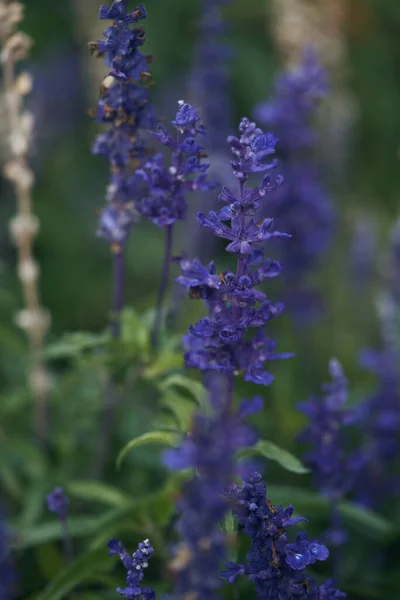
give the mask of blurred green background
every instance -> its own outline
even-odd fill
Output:
[[[258,423],[262,432],[291,450],[303,419],[293,409],[295,403],[319,389],[320,382],[326,379],[328,358],[336,356],[343,364],[350,381],[352,402],[360,398],[374,385],[373,378],[359,369],[357,359],[360,349],[379,342],[379,326],[374,303],[381,286],[390,230],[398,215],[400,180],[399,159],[400,137],[400,3],[396,0],[344,0],[340,25],[342,57],[334,67],[328,50],[327,67],[332,69],[332,95],[321,111],[321,155],[324,159],[326,178],[339,218],[335,244],[314,278],[326,301],[326,315],[314,326],[299,329],[286,314],[273,327],[280,349],[297,353],[294,359],[274,365],[275,383],[265,394],[270,408]],[[36,40],[29,65],[37,81],[29,105],[38,118],[32,161],[38,178],[34,193],[34,209],[42,225],[34,250],[40,264],[42,303],[52,314],[49,343],[68,331],[102,331],[108,323],[111,282],[111,261],[108,246],[96,236],[97,212],[103,205],[108,176],[106,161],[89,153],[98,128],[86,113],[94,104],[105,68],[87,53],[87,42],[101,34],[102,24],[97,23],[98,3],[92,0],[61,2],[38,0],[27,3],[23,29]],[[234,50],[230,96],[236,122],[244,115],[251,115],[255,104],[269,97],[274,77],[285,65],[288,56],[279,41],[280,20],[275,18],[277,0],[234,1],[225,9],[230,29],[229,41]],[[187,80],[192,61],[201,0],[148,0],[147,41],[146,50],[156,57],[151,70],[157,84],[152,94],[159,113],[171,119],[178,99],[187,97]],[[8,223],[15,212],[13,196],[6,182],[0,180],[0,305],[1,309],[0,344],[3,349],[0,368],[5,390],[24,378],[26,362],[24,335],[12,327],[13,315],[22,304],[15,272],[16,253],[8,234]],[[142,311],[154,305],[162,260],[163,242],[159,229],[144,223],[135,228],[129,247],[127,290],[127,303]],[[55,427],[65,434],[63,477],[80,472],[82,464],[66,466],[74,452],[75,435],[65,433],[66,425],[82,418],[79,442],[87,449],[85,436],[92,426],[90,418],[102,389],[101,368],[95,360],[70,375],[54,396],[61,405],[71,396],[86,404],[86,422],[77,403],[64,406]],[[142,382],[129,399],[111,463],[123,442],[145,431],[154,414],[156,403],[154,392]],[[349,270],[349,256],[355,232],[361,221],[371,227],[370,281],[365,289],[354,283]],[[154,455],[144,452],[130,462],[133,471],[118,476],[123,484],[130,487],[133,475],[141,486],[152,488],[161,478]],[[180,332],[202,312],[202,307],[187,301],[178,324]],[[30,409],[26,400],[7,394],[12,417]],[[340,7],[340,2],[299,1],[285,4],[305,5],[316,12],[327,6]],[[174,252],[180,253],[185,236],[183,230]],[[66,365],[61,361],[54,369],[63,375]],[[279,481],[290,482],[292,475],[278,474]],[[218,262],[223,270],[225,259],[222,252]],[[244,397],[255,391],[243,386]],[[184,227],[198,227],[193,220]]]

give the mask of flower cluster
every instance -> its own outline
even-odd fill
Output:
[[[233,0],[205,0],[202,4],[202,14],[200,20],[198,33],[199,37],[195,52],[195,65],[191,83],[196,101],[202,108],[203,117],[207,128],[207,139],[212,150],[224,148],[226,136],[230,126],[230,108],[228,88],[230,78],[228,64],[232,54],[232,49],[224,39],[227,32],[227,28],[222,12],[223,5],[229,4]]]
[[[315,158],[310,158],[310,152],[315,145],[317,139],[311,122],[320,101],[326,94],[326,76],[319,64],[315,54],[310,50],[305,53],[302,63],[297,70],[281,76],[276,83],[275,94],[271,102],[259,106],[255,113],[260,122],[273,129],[280,138],[280,150],[284,158],[284,170],[285,184],[271,202],[270,213],[275,219],[278,227],[284,226],[286,231],[293,236],[292,244],[283,244],[281,250],[286,276],[286,306],[299,318],[312,318],[319,310],[320,301],[315,293],[307,284],[307,275],[314,269],[323,253],[328,247],[332,237],[334,221],[334,210],[321,185]]]
[[[116,247],[124,247],[129,231],[137,216],[134,206],[135,190],[132,177],[135,170],[141,165],[145,152],[145,147],[141,131],[154,126],[155,119],[150,102],[147,84],[150,78],[148,67],[151,57],[143,55],[140,49],[145,40],[143,27],[130,27],[146,17],[146,11],[143,3],[130,12],[127,7],[127,0],[116,0],[110,8],[102,6],[100,10],[100,19],[113,20],[113,24],[104,31],[105,40],[90,43],[91,51],[100,56],[104,56],[106,65],[111,69],[103,82],[96,112],[96,120],[101,123],[110,124],[110,129],[97,137],[93,147],[93,153],[108,157],[111,169],[111,178],[107,198],[107,207],[102,211],[99,234]]]
[[[178,508],[182,515],[178,526],[181,542],[171,568],[178,574],[173,598],[194,597],[198,600],[215,600],[219,597],[218,590],[222,584],[219,575],[219,565],[225,557],[225,535],[221,527],[228,506],[222,493],[235,473],[234,456],[238,449],[253,445],[257,439],[256,433],[242,422],[244,417],[261,410],[262,399],[257,397],[250,401],[243,401],[236,414],[227,414],[224,410],[212,415],[196,415],[189,435],[178,449],[170,450],[165,453],[165,463],[172,470],[191,468],[196,469],[196,474],[192,480],[186,484]]]
[[[334,588],[332,581],[328,580],[322,586],[318,586],[303,570],[317,561],[325,561],[329,555],[328,549],[317,540],[310,540],[305,532],[298,533],[295,542],[290,542],[287,531],[290,527],[306,519],[299,517],[293,517],[294,508],[290,506],[285,509],[281,506],[275,507],[266,495],[266,487],[260,474],[254,472],[241,488],[232,484],[227,496],[234,503],[233,512],[245,533],[251,540],[251,548],[247,555],[247,564],[239,564],[232,562],[226,563],[227,570],[220,574],[232,584],[238,576],[246,575],[255,584],[258,599],[281,600],[304,600],[308,599],[319,600],[338,600],[346,596]]]
[[[144,167],[136,172],[134,180],[137,188],[142,190],[141,199],[137,205],[137,211],[149,218],[158,227],[168,227],[173,225],[176,221],[185,219],[187,215],[187,194],[199,190],[204,191],[211,188],[212,184],[207,181],[206,172],[210,164],[203,163],[204,150],[197,138],[204,135],[205,131],[197,111],[191,105],[179,100],[179,108],[172,124],[176,132],[175,136],[170,135],[165,127],[160,124],[157,132],[150,132],[170,153],[170,163],[167,167],[164,155],[159,152],[145,163]]]
[[[111,539],[108,544],[110,555],[118,555],[124,567],[127,571],[127,576],[126,581],[127,587],[123,589],[119,588],[116,591],[129,600],[155,600],[155,593],[152,589],[141,586],[141,582],[144,576],[144,569],[148,567],[148,561],[155,549],[150,545],[148,538],[138,545],[138,550],[130,557],[121,542],[115,539]]]
[[[308,401],[298,404],[298,409],[308,417],[308,424],[299,437],[300,441],[310,445],[310,450],[304,455],[304,463],[311,468],[314,478],[315,487],[331,501],[332,510],[330,528],[326,535],[326,539],[334,547],[339,546],[346,541],[346,535],[342,528],[337,503],[354,488],[354,473],[357,457],[349,452],[347,446],[346,427],[355,423],[357,419],[355,411],[344,408],[348,395],[347,382],[340,364],[336,359],[331,359],[329,366],[332,382],[323,384],[322,389],[324,394],[323,398],[313,397]]]
[[[264,133],[247,119],[242,119],[239,127],[240,137],[229,136],[228,142],[234,157],[231,164],[239,189],[238,195],[225,186],[218,198],[225,206],[218,212],[211,211],[206,215],[199,212],[197,216],[198,223],[203,227],[212,231],[216,236],[230,241],[226,250],[237,257],[237,273],[227,270],[216,277],[212,263],[207,269],[198,260],[191,262],[184,258],[180,262],[184,274],[176,280],[190,290],[192,296],[205,299],[208,309],[208,316],[190,328],[190,333],[184,339],[186,350],[185,358],[187,366],[197,368],[203,371],[215,371],[230,376],[244,371],[246,381],[266,385],[272,381],[272,375],[264,370],[264,365],[269,360],[291,356],[286,354],[274,354],[275,342],[264,334],[264,325],[283,310],[283,305],[273,303],[256,287],[265,279],[277,276],[282,268],[277,262],[263,259],[263,251],[256,246],[275,236],[288,237],[286,234],[272,230],[273,220],[268,218],[257,223],[254,216],[259,209],[263,198],[278,187],[282,181],[281,177],[272,178],[269,171],[276,166],[277,160],[265,160],[275,153],[277,138],[271,133]],[[251,189],[245,185],[251,174],[267,171],[259,185]],[[246,335],[254,328],[260,329],[254,336]]]
[[[52,492],[48,494],[46,498],[47,504],[49,511],[55,513],[61,520],[65,520],[68,516],[68,512],[69,498],[65,494],[62,487],[56,487]]]

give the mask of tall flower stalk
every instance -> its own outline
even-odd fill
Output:
[[[190,328],[190,333],[184,338],[186,363],[188,367],[197,368],[204,372],[219,372],[226,377],[226,408],[232,405],[235,375],[244,374],[244,380],[268,386],[274,377],[263,368],[267,361],[292,356],[274,353],[276,343],[265,334],[264,327],[272,318],[281,313],[283,306],[270,301],[264,293],[256,289],[263,280],[279,275],[281,267],[277,261],[263,260],[263,249],[256,248],[262,243],[273,237],[290,237],[285,234],[272,230],[273,220],[268,217],[257,223],[255,215],[265,197],[278,188],[282,181],[280,176],[273,178],[270,173],[278,162],[272,158],[278,139],[271,133],[264,133],[247,119],[242,119],[239,128],[240,137],[230,136],[228,142],[233,155],[231,164],[238,189],[235,193],[227,187],[223,187],[219,200],[225,205],[219,212],[211,211],[206,215],[200,212],[197,216],[198,223],[219,237],[230,241],[226,250],[236,256],[236,274],[228,269],[216,277],[213,264],[206,268],[197,261],[190,262],[184,259],[182,263],[183,275],[177,280],[192,291],[192,296],[205,299],[209,315]],[[266,172],[259,184],[252,188],[246,186],[251,174]],[[250,333],[255,329],[259,330],[254,334]]]
[[[152,332],[153,347],[157,348],[160,332],[165,295],[168,282],[172,258],[173,234],[176,223],[187,218],[188,207],[187,196],[191,192],[207,190],[214,186],[207,179],[206,172],[210,164],[202,163],[202,158],[206,156],[203,147],[197,138],[205,135],[205,129],[201,122],[198,112],[189,104],[179,100],[179,107],[175,118],[171,123],[176,132],[173,137],[163,125],[159,124],[157,131],[149,133],[168,150],[170,158],[167,165],[163,154],[158,153],[146,162],[143,168],[136,173],[136,187],[141,190],[141,197],[136,206],[139,213],[146,217],[157,226],[165,230],[165,240],[164,261],[157,300],[155,320]]]
[[[34,121],[33,115],[24,108],[24,99],[31,90],[33,84],[31,76],[26,71],[16,75],[16,65],[28,57],[33,41],[25,34],[16,30],[16,26],[23,18],[23,5],[18,2],[8,2],[0,1],[0,39],[2,48],[1,55],[5,104],[8,126],[9,157],[3,168],[4,174],[14,187],[17,207],[17,214],[10,223],[10,230],[18,252],[18,275],[21,285],[25,306],[17,316],[17,324],[25,331],[29,341],[31,353],[29,383],[35,400],[34,419],[35,432],[40,443],[45,443],[48,434],[46,400],[50,387],[50,379],[41,357],[44,339],[50,323],[49,315],[41,305],[40,296],[38,287],[39,267],[33,256],[33,241],[38,231],[39,225],[38,220],[32,212],[32,190],[34,183],[34,175],[28,164],[28,156],[33,133]]]
[[[95,55],[104,57],[105,63],[110,69],[101,86],[101,93],[96,112],[96,121],[110,126],[106,132],[99,134],[93,146],[93,153],[107,157],[110,164],[110,183],[108,187],[106,207],[101,212],[99,233],[109,244],[113,255],[114,289],[112,311],[112,332],[115,339],[120,337],[120,314],[123,308],[125,279],[124,272],[124,257],[126,245],[132,226],[137,221],[137,213],[135,207],[136,192],[133,180],[134,173],[141,165],[146,153],[142,131],[154,125],[154,117],[149,98],[148,85],[150,78],[148,67],[151,57],[145,55],[139,50],[145,42],[145,35],[142,27],[130,27],[148,16],[143,4],[128,12],[127,0],[116,0],[110,8],[102,5],[99,16],[101,20],[112,20],[112,24],[104,32],[105,40],[90,43],[89,47]]]
[[[142,132],[155,124],[155,119],[149,99],[148,85],[151,77],[148,71],[148,65],[151,60],[151,56],[145,56],[140,50],[146,40],[143,27],[131,27],[148,16],[143,3],[132,10],[128,10],[128,0],[116,0],[111,7],[101,6],[99,16],[100,20],[111,20],[112,24],[104,31],[105,39],[90,43],[89,47],[94,55],[104,57],[105,63],[110,70],[102,82],[100,96],[95,115],[97,122],[109,125],[109,129],[97,136],[92,150],[94,154],[106,156],[110,164],[110,181],[107,192],[106,206],[101,213],[98,235],[108,241],[113,258],[113,288],[111,314],[111,330],[114,340],[119,340],[121,329],[120,318],[124,303],[125,275],[125,248],[133,225],[137,220],[137,212],[135,208],[136,192],[134,181],[134,172],[141,166],[146,154],[146,148]],[[99,449],[95,458],[97,475],[102,472],[107,452],[113,415],[116,403],[116,394],[115,385],[111,378],[107,383],[106,400],[99,436]]]

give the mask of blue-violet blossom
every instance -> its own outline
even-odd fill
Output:
[[[274,377],[263,368],[266,362],[273,359],[284,358],[292,355],[274,353],[276,343],[264,334],[264,325],[283,310],[283,305],[272,302],[256,287],[265,279],[277,276],[282,269],[278,262],[263,259],[263,250],[258,246],[274,236],[291,237],[272,229],[273,219],[267,218],[257,223],[255,216],[265,196],[274,191],[283,182],[280,176],[272,178],[269,172],[278,162],[272,158],[278,140],[272,132],[264,133],[247,119],[242,119],[239,127],[240,137],[230,136],[228,140],[234,159],[230,162],[238,185],[238,192],[234,192],[227,187],[222,189],[218,199],[225,205],[219,212],[198,213],[197,220],[201,226],[212,231],[217,236],[229,241],[226,250],[238,257],[236,274],[228,269],[217,277],[212,263],[207,269],[197,260],[191,262],[183,257],[181,264],[183,275],[176,280],[188,289],[192,297],[199,297],[205,300],[209,315],[190,328],[190,333],[183,338],[186,349],[185,358],[187,366],[197,368],[204,372],[217,371],[227,376],[231,387],[233,375],[243,373],[246,381],[269,386]],[[255,188],[248,188],[246,184],[251,174],[267,172]],[[254,335],[250,335],[251,329],[259,329]]]
[[[170,155],[169,164],[166,164],[166,160],[163,154],[159,153],[148,159],[143,168],[137,171],[135,175],[135,184],[141,191],[141,199],[137,204],[137,211],[149,218],[158,227],[168,227],[173,225],[176,221],[185,219],[187,215],[187,194],[199,190],[204,191],[213,186],[207,180],[206,174],[209,164],[203,163],[202,159],[205,155],[203,147],[197,138],[204,135],[205,130],[198,113],[191,105],[179,100],[179,107],[175,118],[171,123],[176,132],[175,136],[171,135],[164,126],[160,124],[157,131],[149,133],[166,147]]]
[[[328,549],[318,541],[309,539],[305,532],[298,533],[295,542],[290,542],[287,533],[288,529],[299,522],[307,520],[301,517],[293,517],[294,508],[290,506],[285,509],[281,506],[275,507],[267,496],[266,487],[259,473],[254,473],[239,487],[233,484],[227,495],[233,504],[233,512],[239,524],[251,541],[246,564],[231,562],[226,563],[226,570],[220,574],[233,584],[238,576],[248,576],[255,586],[257,600],[337,600],[345,598],[345,594],[336,590],[329,579],[321,587],[303,571],[317,561],[325,561],[329,555]]]
[[[130,27],[147,16],[145,6],[141,4],[133,10],[128,11],[127,0],[116,0],[111,7],[101,6],[100,11],[100,19],[114,21],[104,32],[105,40],[90,43],[91,50],[96,54],[104,57],[105,63],[110,70],[102,84],[101,95],[96,112],[96,122],[110,124],[109,131],[99,134],[93,146],[93,153],[106,156],[110,162],[111,178],[107,196],[107,207],[101,212],[99,235],[113,245],[116,252],[125,245],[129,231],[137,216],[134,204],[136,190],[134,186],[133,173],[141,165],[146,152],[142,131],[152,127],[156,123],[149,97],[147,84],[150,78],[147,67],[152,57],[143,55],[140,49],[145,40],[143,27]]]
[[[148,567],[148,561],[155,549],[150,545],[148,538],[138,545],[138,550],[130,557],[121,542],[115,539],[108,541],[109,555],[118,555],[124,567],[127,571],[126,583],[127,587],[123,589],[118,587],[116,591],[129,600],[155,600],[155,593],[152,589],[141,586],[141,582],[144,576],[144,569]]]

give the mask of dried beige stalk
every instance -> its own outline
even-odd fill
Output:
[[[14,187],[18,214],[10,221],[10,232],[18,251],[18,264],[17,271],[24,299],[24,309],[20,311],[16,317],[16,323],[25,331],[30,343],[31,355],[31,363],[28,381],[35,399],[35,431],[41,442],[46,439],[46,398],[51,386],[50,376],[40,358],[44,339],[50,324],[49,314],[41,306],[38,288],[39,266],[33,256],[33,240],[39,229],[38,219],[32,214],[32,190],[34,183],[34,174],[28,165],[27,156],[30,148],[34,123],[33,115],[24,109],[24,98],[32,90],[32,78],[26,71],[16,77],[15,68],[17,63],[27,58],[33,41],[24,33],[16,31],[16,27],[23,17],[23,5],[18,2],[0,0],[0,40],[2,49],[0,56],[3,78],[3,89],[4,109],[7,121],[6,146],[7,159],[3,167],[4,175]]]

